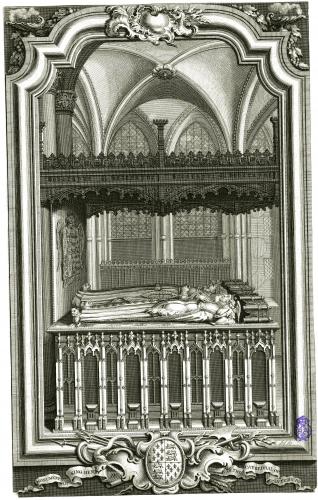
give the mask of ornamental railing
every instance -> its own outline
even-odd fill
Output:
[[[160,428],[165,429],[197,426],[199,420],[203,426],[212,428],[234,424],[238,420],[241,425],[249,427],[266,427],[279,425],[279,418],[276,411],[275,350],[275,334],[279,325],[273,324],[265,327],[261,325],[245,327],[241,325],[197,330],[154,330],[147,332],[137,328],[127,331],[110,330],[88,331],[81,327],[75,332],[66,332],[57,327],[51,327],[50,332],[55,335],[56,347],[56,408],[55,431],[67,431],[85,429],[95,432],[107,430],[137,429]],[[160,359],[161,394],[154,409],[149,392],[149,380],[152,376],[149,359],[153,361],[155,355]],[[179,374],[175,371],[173,383],[179,385],[184,395],[177,408],[169,382],[170,356],[174,356],[173,362],[182,363]],[[193,405],[192,395],[194,370],[198,371],[201,380],[199,404]],[[128,391],[129,379],[134,378],[134,383],[139,385],[132,419]],[[139,356],[135,373],[128,371],[127,357]],[[239,379],[241,385],[242,401],[233,387],[237,385]],[[214,388],[216,384],[223,386],[216,399]],[[243,367],[238,374],[238,366]]]
[[[141,153],[137,155],[130,153],[127,155],[121,153],[117,155],[111,153],[106,155],[102,153],[96,156],[92,155],[86,156],[84,154],[65,156],[61,154],[57,156],[43,156],[42,166],[42,170],[46,170],[55,169],[59,170],[70,169],[116,169],[120,168],[127,169],[135,168],[140,169],[154,169],[163,168],[159,161],[160,157],[158,152],[156,155],[144,155]],[[275,158],[269,150],[262,152],[257,150],[253,152],[246,151],[242,154],[240,151],[223,153],[217,152],[213,154],[209,152],[207,154],[190,152],[187,155],[183,153],[177,154],[173,153],[164,156],[164,168],[189,168],[216,167],[220,166],[224,167],[261,166],[275,166]]]
[[[230,279],[231,271],[230,259],[209,261],[200,260],[192,261],[189,259],[175,259],[170,261],[150,261],[128,262],[102,262],[100,266],[101,286],[104,289],[111,289],[123,287],[160,284],[184,285],[185,283],[196,287],[206,285],[215,280],[225,280]]]
[[[254,209],[265,208],[279,203],[279,167],[275,162],[274,156],[268,151],[263,152],[246,152],[206,154],[199,153],[160,155],[150,156],[129,154],[88,156],[43,156],[40,174],[42,203],[60,203],[67,199],[78,198],[85,199],[89,208],[89,216],[104,209],[115,210],[125,207],[163,214],[202,205],[217,210],[222,210],[228,213],[237,213]]]

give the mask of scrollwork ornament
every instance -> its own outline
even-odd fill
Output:
[[[303,57],[302,51],[298,44],[302,37],[298,24],[299,21],[306,18],[299,3],[274,3],[269,5],[267,14],[262,14],[255,6],[247,4],[233,4],[232,7],[237,8],[255,20],[264,31],[269,32],[289,32],[289,37],[287,43],[287,54],[290,61],[296,69],[305,70],[309,68],[308,64],[307,64],[302,61]]]
[[[284,486],[292,483],[298,491],[310,490],[308,486],[303,486],[299,478],[291,476],[281,476],[279,467],[269,462],[259,463],[245,460],[251,457],[251,449],[269,447],[274,444],[268,437],[260,432],[244,433],[234,426],[229,426],[221,429],[215,429],[192,438],[176,431],[168,433],[149,432],[146,441],[138,441],[125,434],[108,437],[95,436],[84,431],[78,433],[80,440],[75,450],[78,459],[83,465],[71,467],[67,470],[65,480],[58,474],[49,474],[36,479],[33,485],[28,485],[18,493],[41,492],[46,484],[56,483],[59,488],[80,487],[83,479],[98,477],[107,488],[123,486],[121,491],[116,490],[116,495],[136,489],[142,491],[151,490],[154,494],[177,493],[181,490],[192,490],[198,487],[205,492],[231,492],[238,480],[255,480],[258,475],[264,475],[266,485]],[[75,447],[73,443],[68,444],[65,440],[59,445]]]
[[[159,6],[143,5],[129,7],[117,6],[106,7],[106,12],[111,17],[106,22],[105,29],[106,35],[112,37],[126,37],[130,39],[138,39],[144,41],[149,41],[155,45],[158,45],[160,41],[164,41],[169,45],[174,45],[175,36],[192,37],[198,30],[198,25],[207,22],[200,9],[196,9],[192,8],[185,10],[178,7],[171,9]]]

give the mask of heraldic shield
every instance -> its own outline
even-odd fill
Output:
[[[183,450],[180,447],[175,441],[169,438],[163,437],[154,441],[152,445],[148,448],[146,456],[146,470],[151,481],[159,487],[168,486],[172,486],[179,482],[184,472],[185,463]]]

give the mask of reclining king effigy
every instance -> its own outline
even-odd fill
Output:
[[[78,325],[83,322],[94,322],[98,323],[128,321],[152,321],[203,322],[215,324],[231,325],[238,321],[240,314],[240,304],[236,297],[231,295],[222,287],[220,283],[216,282],[202,288],[189,287],[187,284],[181,287],[170,285],[145,286],[103,291],[92,291],[89,285],[84,285],[83,289],[77,293],[73,300],[72,316],[74,325]]]

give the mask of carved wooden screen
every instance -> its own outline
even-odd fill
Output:
[[[244,353],[241,351],[234,351],[232,358],[233,382],[233,390],[234,410],[242,410],[244,406],[245,377],[244,364]]]
[[[140,361],[138,355],[134,354],[135,353],[130,353],[126,358],[126,396],[128,404],[133,403],[141,403],[140,372]]]
[[[70,352],[66,352],[63,356],[63,374],[64,378],[63,383],[63,387],[64,405],[68,406],[74,404],[75,385],[75,379],[74,360],[75,362],[74,354]]]
[[[268,365],[267,361],[266,356],[263,350],[257,350],[252,356],[252,388],[253,402],[263,402],[268,403]]]
[[[159,353],[150,351],[148,354],[148,396],[150,405],[156,405],[160,404],[160,389],[161,391],[160,382],[160,366]]]
[[[182,362],[181,355],[175,352],[174,352],[169,355],[168,360],[169,387],[169,403],[182,403],[183,399],[182,388],[183,388],[182,373]]]
[[[192,404],[201,404],[203,400],[203,376],[202,357],[202,353],[196,349],[191,352],[191,384]]]
[[[98,366],[98,357],[89,352],[84,356],[82,365],[84,374],[83,373],[84,389],[83,393],[84,395],[84,404],[98,404],[99,400],[98,387],[99,387]]]
[[[106,366],[107,388],[107,401],[108,405],[117,405],[117,357],[115,351],[109,351],[106,356]]]
[[[210,394],[211,402],[224,402],[225,398],[224,393],[224,363],[223,354],[219,350],[211,351],[210,358]]]

